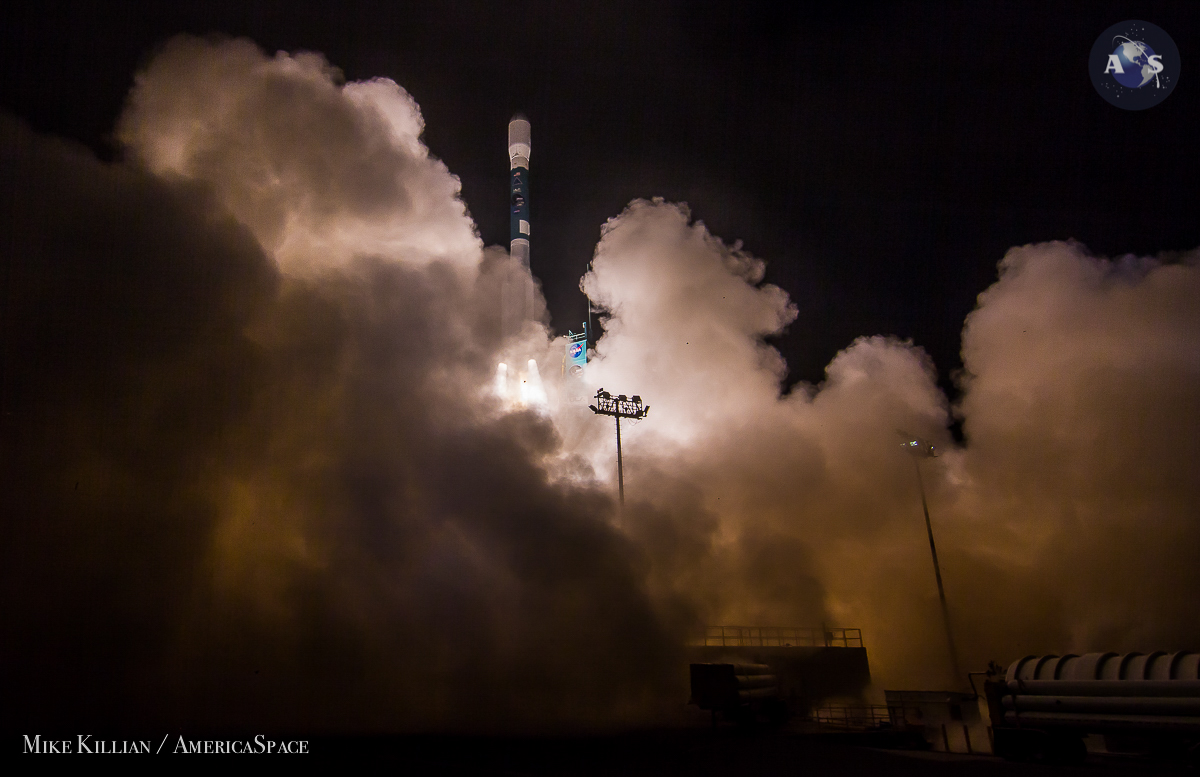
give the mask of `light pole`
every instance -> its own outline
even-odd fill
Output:
[[[648,415],[649,405],[643,406],[641,397],[637,395],[630,397],[623,395],[613,396],[602,388],[595,395],[596,404],[588,406],[594,413],[611,416],[616,419],[617,456],[620,506],[623,511],[624,504],[623,469],[621,441],[621,429],[620,422],[621,418],[640,420]]]
[[[962,675],[958,661],[957,651],[952,631],[947,603],[931,523],[919,462],[921,458],[931,458],[936,456],[935,446],[919,438],[914,437],[901,431],[899,432],[904,439],[904,447],[911,457],[914,464],[932,558],[952,670],[956,683],[961,679]]]

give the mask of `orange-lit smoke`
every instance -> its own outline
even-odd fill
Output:
[[[936,386],[933,366],[921,348],[886,337],[862,337],[831,361],[825,382],[779,395],[779,354],[761,342],[793,318],[785,294],[760,283],[762,264],[713,238],[679,206],[638,201],[607,225],[583,288],[612,313],[593,373],[606,388],[639,393],[655,406],[655,418],[626,435],[627,489],[679,532],[689,531],[695,552],[682,577],[708,622],[776,624],[806,618],[865,629],[875,678],[889,687],[961,685],[950,676],[913,464],[899,446],[898,428],[935,441],[944,453],[922,463],[960,652],[969,668],[1042,651],[1182,649],[1200,639],[1187,607],[1200,582],[1193,562],[1200,532],[1194,509],[1200,481],[1193,466],[1200,405],[1200,307],[1192,303],[1200,286],[1195,254],[1160,261],[1127,257],[1115,262],[1091,257],[1078,243],[1057,243],[1013,249],[1000,264],[1000,280],[982,295],[964,330],[963,400],[953,409]],[[963,418],[967,444],[956,447],[946,431],[955,412]],[[694,523],[679,514],[675,487],[692,493]],[[650,553],[671,553],[648,539]]]

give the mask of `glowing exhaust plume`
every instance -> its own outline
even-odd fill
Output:
[[[508,374],[507,365],[501,361],[497,367],[494,389],[495,395],[502,400],[508,399]]]
[[[502,405],[506,411],[516,411],[526,409],[534,409],[545,412],[548,408],[548,397],[538,369],[536,359],[529,359],[524,370],[519,370],[515,377],[516,386],[514,391],[512,384],[514,377],[509,375],[507,364],[502,362],[498,365],[493,386],[493,394],[502,401]]]
[[[1,118],[4,195],[17,215],[0,223],[12,285],[5,327],[3,514],[7,658],[10,708],[24,710],[22,724],[86,722],[377,730],[625,724],[671,714],[688,697],[678,678],[685,634],[700,623],[833,624],[864,628],[875,678],[894,687],[942,684],[940,616],[911,462],[895,442],[899,427],[939,448],[922,466],[955,633],[966,664],[1048,652],[1189,647],[1200,642],[1193,604],[1200,592],[1196,417],[1200,406],[1200,271],[1195,254],[1169,261],[1097,259],[1070,242],[1013,248],[965,324],[963,398],[952,410],[922,349],[887,337],[860,337],[830,362],[824,383],[780,394],[783,360],[764,340],[796,317],[786,293],[764,282],[764,262],[714,237],[679,204],[638,201],[605,225],[584,290],[610,314],[588,371],[589,384],[627,387],[652,401],[656,414],[623,437],[627,506],[618,518],[607,478],[616,455],[612,428],[576,403],[549,404],[537,363],[558,365],[562,346],[546,334],[542,299],[513,342],[500,342],[495,305],[512,265],[505,251],[481,247],[452,174],[423,146],[421,112],[405,90],[385,79],[347,84],[319,54],[265,55],[248,42],[178,39],[165,46],[138,77],[117,130],[131,162],[109,164]],[[538,412],[497,412],[493,393],[513,395],[514,366]],[[968,443],[956,446],[947,430],[953,412],[961,415]]]
[[[522,384],[522,400],[526,405],[544,409],[547,405],[547,396],[538,368],[536,360],[529,358]]]

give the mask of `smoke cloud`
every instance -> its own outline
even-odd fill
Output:
[[[499,344],[492,316],[507,258],[484,252],[457,194],[458,182],[420,145],[421,116],[412,100],[392,82],[340,85],[336,73],[316,55],[265,57],[249,43],[179,40],[168,45],[139,78],[120,128],[134,163],[106,166],[6,120],[5,179],[20,209],[6,225],[12,278],[7,293],[5,423],[5,608],[15,619],[4,657],[22,726],[75,719],[132,726],[152,720],[195,726],[268,726],[330,730],[508,728],[634,719],[677,691],[679,628],[645,589],[642,554],[608,522],[613,500],[594,483],[550,477],[542,462],[558,458],[555,427],[537,412],[505,413],[488,392]]]
[[[541,305],[517,340],[500,342],[497,309],[503,280],[519,271],[502,251],[482,246],[453,176],[420,142],[425,123],[413,98],[388,79],[348,84],[319,54],[265,55],[250,42],[176,38],[139,74],[117,129],[128,160],[105,165],[73,145],[38,137],[12,118],[0,119],[5,267],[2,406],[4,677],[11,726],[95,722],[111,726],[276,727],[316,730],[513,730],[660,720],[687,700],[683,647],[689,630],[705,624],[860,626],[879,685],[925,687],[950,683],[914,470],[896,429],[935,441],[944,454],[921,464],[964,664],[1045,651],[1182,649],[1200,642],[1191,604],[1199,592],[1196,452],[1200,397],[1199,255],[1105,260],[1070,242],[1012,249],[963,329],[962,401],[950,407],[921,348],[886,336],[860,337],[830,363],[824,383],[780,393],[785,364],[765,341],[797,316],[786,293],[763,282],[765,263],[712,235],[679,204],[637,200],[605,226],[583,289],[609,316],[587,378],[590,386],[644,397],[651,416],[623,429],[628,507],[616,509],[613,427],[551,386],[548,409],[506,408],[492,392],[497,361],[536,357],[549,384],[562,358]],[[955,446],[947,429],[960,416],[967,441]]]

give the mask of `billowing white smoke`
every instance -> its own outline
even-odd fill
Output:
[[[421,265],[439,259],[470,270],[477,266],[482,246],[459,195],[460,183],[440,161],[431,158],[419,138],[425,126],[417,104],[397,83],[383,78],[343,85],[340,72],[315,53],[264,55],[253,43],[241,39],[215,45],[194,38],[177,38],[164,48],[147,71],[139,75],[117,134],[135,156],[156,174],[205,181],[289,274],[345,266],[354,256],[404,257],[405,262]]]
[[[640,394],[653,409],[647,421],[623,428],[628,509],[615,510],[613,426],[579,405],[554,401],[562,345],[545,336],[543,302],[515,344],[497,340],[497,300],[513,265],[499,249],[483,249],[452,176],[420,143],[423,121],[413,99],[387,79],[347,85],[318,54],[264,56],[251,42],[171,41],[139,76],[118,131],[136,165],[105,166],[4,125],[22,149],[6,185],[29,188],[13,259],[97,271],[90,245],[118,246],[102,283],[27,282],[6,349],[29,391],[13,396],[5,492],[9,494],[8,591],[44,590],[40,599],[5,601],[26,640],[7,663],[84,666],[81,634],[58,625],[62,607],[126,613],[97,650],[127,673],[66,672],[58,695],[24,684],[18,694],[49,720],[80,685],[109,712],[120,695],[128,718],[386,729],[633,721],[683,703],[679,650],[688,629],[706,623],[860,626],[876,678],[887,687],[950,683],[913,466],[895,433],[900,428],[936,442],[946,453],[922,465],[964,664],[1046,650],[1177,648],[1200,641],[1190,607],[1200,589],[1196,423],[1200,415],[1200,274],[1195,259],[1099,261],[1073,243],[1014,248],[964,329],[965,396],[951,409],[921,348],[889,337],[861,337],[832,360],[824,383],[781,394],[782,358],[762,341],[796,317],[785,292],[762,282],[764,263],[712,236],[679,205],[639,200],[605,226],[584,291],[610,315],[587,380],[615,393]],[[551,412],[508,411],[498,399],[496,364],[521,365],[536,355]],[[72,305],[95,316],[98,363],[41,346],[35,333],[60,331],[56,311]],[[159,558],[152,575],[115,552],[97,555],[96,528],[116,523],[139,542],[139,565]],[[946,431],[954,411],[963,415],[968,444],[955,448]],[[42,555],[79,574],[46,576]],[[38,275],[15,264],[18,285]],[[49,260],[45,234],[63,241]]]
[[[680,206],[639,201],[607,225],[584,290],[611,313],[592,378],[613,392],[638,393],[652,406],[652,418],[626,434],[627,490],[632,498],[653,504],[659,517],[644,517],[673,527],[664,542],[700,550],[690,558],[673,560],[685,590],[693,596],[705,622],[730,624],[858,626],[867,631],[874,667],[887,677],[893,636],[877,616],[898,604],[878,601],[887,591],[864,585],[872,571],[883,567],[906,582],[905,619],[927,589],[928,563],[921,563],[919,508],[912,472],[894,431],[900,426],[944,442],[949,413],[927,358],[916,348],[884,338],[861,339],[835,359],[820,390],[803,387],[787,396],[779,396],[784,366],[777,352],[761,342],[791,321],[796,312],[780,288],[762,285],[763,263],[715,239]],[[658,545],[651,531],[642,538],[658,557],[671,558],[672,548]],[[596,469],[611,469],[611,442],[605,439]],[[680,492],[693,494],[692,515],[680,515]]]
[[[1077,243],[1053,243],[1012,249],[1000,264],[1001,280],[980,296],[979,308],[968,317],[963,338],[966,390],[961,408],[968,445],[945,495],[967,567],[959,574],[989,580],[973,570],[992,570],[993,590],[977,592],[963,605],[980,609],[981,630],[990,609],[996,622],[987,631],[999,631],[1005,623],[1019,625],[1007,639],[982,632],[977,650],[994,640],[1012,655],[1023,650],[1142,650],[1194,648],[1200,637],[1190,604],[1200,590],[1198,567],[1200,472],[1194,465],[1200,450],[1200,278],[1199,253],[1170,257],[1168,263],[1128,256],[1112,261],[1093,258]],[[1015,588],[1035,587],[1029,596],[1010,595],[1003,578],[1015,579]]]
[[[982,296],[964,331],[963,416],[968,445],[957,449],[947,437],[950,409],[920,348],[883,337],[861,338],[833,359],[825,383],[778,396],[779,356],[760,341],[793,318],[786,297],[776,287],[760,286],[761,264],[714,239],[675,205],[638,202],[607,225],[584,289],[612,313],[593,374],[608,390],[640,394],[656,408],[653,419],[626,436],[628,493],[669,512],[675,481],[693,489],[705,554],[692,559],[711,573],[687,578],[687,587],[710,605],[701,611],[708,621],[778,623],[806,615],[866,629],[875,677],[890,684],[950,684],[913,463],[902,451],[895,430],[904,429],[937,442],[944,455],[922,463],[961,653],[970,667],[1040,651],[1181,649],[1200,639],[1187,607],[1200,586],[1195,563],[1200,531],[1194,508],[1200,493],[1200,475],[1195,467],[1200,399],[1200,275],[1195,254],[1166,263],[1129,257],[1114,262],[1093,258],[1078,244],[1057,243],[1013,249],[1000,265],[1001,279]]]

